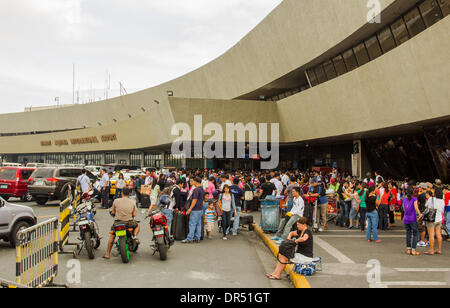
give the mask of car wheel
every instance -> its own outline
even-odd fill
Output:
[[[48,199],[49,198],[36,198],[36,203],[39,205],[45,205],[47,203]]]
[[[13,248],[15,248],[18,243],[18,235],[19,231],[21,231],[30,227],[30,224],[24,221],[21,221],[17,223],[16,224],[13,228],[10,237],[10,246]]]
[[[68,198],[71,200],[73,200],[73,196],[74,196],[72,192],[74,191],[72,187],[72,190],[69,190],[67,187],[63,192],[61,196],[60,201],[62,202]]]
[[[27,191],[21,198],[22,201],[27,202],[31,202],[33,198],[31,194]]]

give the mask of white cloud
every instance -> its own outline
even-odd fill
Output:
[[[0,2],[0,36],[2,40],[0,51],[0,77],[1,113],[20,111],[29,105],[38,106],[52,104],[55,96],[61,96],[61,103],[72,103],[72,62],[77,66],[77,89],[86,90],[91,88],[103,89],[107,70],[111,73],[112,88],[117,88],[119,80],[123,82],[129,93],[134,89],[144,89],[172,79],[191,71],[212,60],[233,46],[283,0],[76,0],[13,0]],[[96,90],[96,96],[102,95],[104,90]]]

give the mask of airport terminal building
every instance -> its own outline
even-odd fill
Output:
[[[398,178],[406,176],[419,180],[450,179],[450,0],[381,0],[380,23],[368,23],[368,0],[285,0],[254,29],[232,48],[216,59],[192,72],[164,84],[135,93],[92,103],[18,113],[0,115],[0,154],[3,160],[11,162],[80,163],[95,165],[115,163],[149,167],[170,166],[188,168],[259,168],[259,156],[244,155],[233,159],[220,158],[211,160],[199,155],[189,158],[171,152],[171,145],[178,137],[171,134],[175,123],[185,123],[195,128],[194,116],[201,115],[204,123],[218,123],[224,127],[229,123],[279,123],[280,169],[336,166],[360,176],[367,171],[379,170],[383,175]],[[210,136],[193,134],[191,141],[208,141]]]

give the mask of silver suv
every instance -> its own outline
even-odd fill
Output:
[[[17,236],[18,232],[31,226],[35,225],[37,222],[37,218],[31,208],[26,206],[18,205],[13,204],[9,203],[0,197],[0,239],[9,242],[11,247],[16,247],[17,240]]]

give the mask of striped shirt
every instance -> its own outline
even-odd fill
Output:
[[[215,216],[214,212],[215,214],[214,208],[213,210],[207,209],[205,212],[205,216],[207,224],[208,223],[214,223],[215,221]]]

